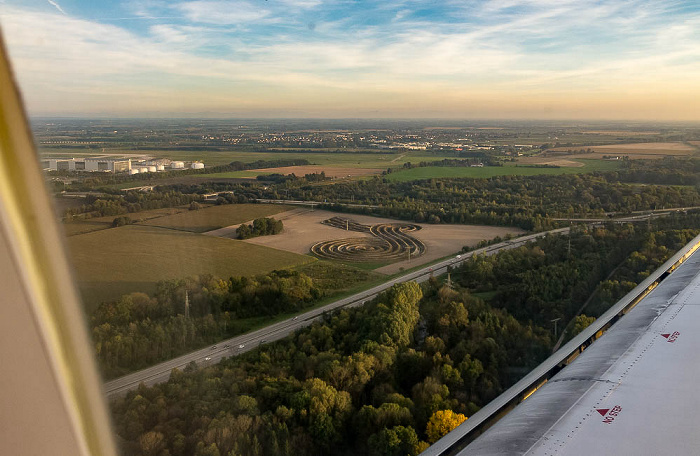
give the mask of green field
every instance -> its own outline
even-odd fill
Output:
[[[622,165],[618,162],[605,160],[581,160],[574,160],[580,162],[585,166],[577,167],[543,168],[522,166],[517,166],[513,163],[508,163],[501,167],[441,167],[429,166],[397,171],[387,175],[386,179],[403,182],[415,180],[435,178],[486,178],[504,175],[520,175],[524,176],[539,175],[552,175],[586,173],[598,171],[611,171],[617,169]]]
[[[89,312],[103,300],[115,299],[123,294],[135,291],[153,293],[157,280],[184,278],[193,275],[212,274],[221,277],[254,275],[317,261],[311,257],[238,241],[149,226],[130,225],[70,237],[67,241],[75,269],[77,281],[87,308]]]
[[[292,206],[264,204],[229,204],[218,206],[211,206],[195,211],[186,211],[173,215],[150,219],[141,223],[144,225],[155,226],[200,233],[242,223],[262,217],[267,217],[295,208]]]
[[[106,216],[104,217],[99,217],[82,220],[77,220],[63,223],[63,228],[66,235],[70,236],[111,228],[113,220],[119,216]],[[130,218],[134,221],[144,221],[188,211],[188,206],[156,209],[132,213],[122,215]]]

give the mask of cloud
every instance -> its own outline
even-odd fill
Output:
[[[141,18],[178,16],[180,20],[161,20],[130,28],[17,7],[2,8],[0,15],[10,52],[31,112],[104,112],[153,110],[230,112],[232,105],[256,111],[285,112],[383,112],[436,112],[455,113],[467,104],[495,116],[497,112],[528,112],[525,106],[547,103],[563,112],[575,112],[578,105],[590,110],[594,99],[611,113],[608,100],[630,93],[648,93],[647,100],[686,99],[683,109],[700,117],[700,93],[696,82],[700,77],[700,13],[678,15],[666,4],[650,0],[625,0],[601,4],[592,0],[565,1],[543,0],[448,4],[443,14],[423,15],[415,2],[377,3],[377,9],[349,9],[348,3],[295,0],[255,3],[247,1],[190,1],[174,4],[153,0],[141,0],[132,8]],[[283,5],[315,10],[288,15]],[[307,28],[311,13],[316,27],[312,34]],[[680,99],[677,92],[682,88],[687,92]]]
[[[300,8],[304,9],[317,7],[323,3],[322,0],[273,0],[279,2],[284,5],[288,7],[296,8]]]
[[[186,2],[173,5],[173,7],[183,13],[184,17],[193,22],[221,25],[233,25],[260,21],[270,15],[269,10],[245,1],[218,1],[198,0],[196,1]]]
[[[55,7],[58,11],[65,15],[66,13],[58,3],[53,0],[47,0],[49,4],[50,4]]]

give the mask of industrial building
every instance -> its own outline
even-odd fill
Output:
[[[183,170],[188,169],[184,161],[172,161],[168,159],[145,160],[141,159],[133,160],[130,158],[120,157],[116,158],[94,157],[92,158],[48,158],[41,161],[42,168],[47,171],[70,171],[101,172],[124,173],[134,174],[162,172],[168,170]],[[191,163],[190,169],[204,169],[204,163],[196,161]]]
[[[131,169],[131,159],[125,159],[90,158],[80,159],[76,159],[46,159],[42,161],[42,169],[49,170],[83,171],[92,172],[114,172],[112,173],[129,172]]]

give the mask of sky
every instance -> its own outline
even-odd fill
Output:
[[[700,0],[304,0],[0,0],[0,24],[28,110],[31,116],[311,118],[590,119],[605,120],[700,121]]]

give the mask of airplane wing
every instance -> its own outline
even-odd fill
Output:
[[[62,239],[33,146],[31,134],[6,56],[3,40],[0,35],[0,359],[3,363],[0,378],[0,455],[76,455],[112,456],[116,454],[109,418],[80,303],[68,266]]]
[[[427,455],[625,455],[700,454],[700,395],[697,390],[700,374],[697,354],[700,343],[700,254],[696,253],[700,236],[694,240],[590,327],[517,384],[423,453]]]

